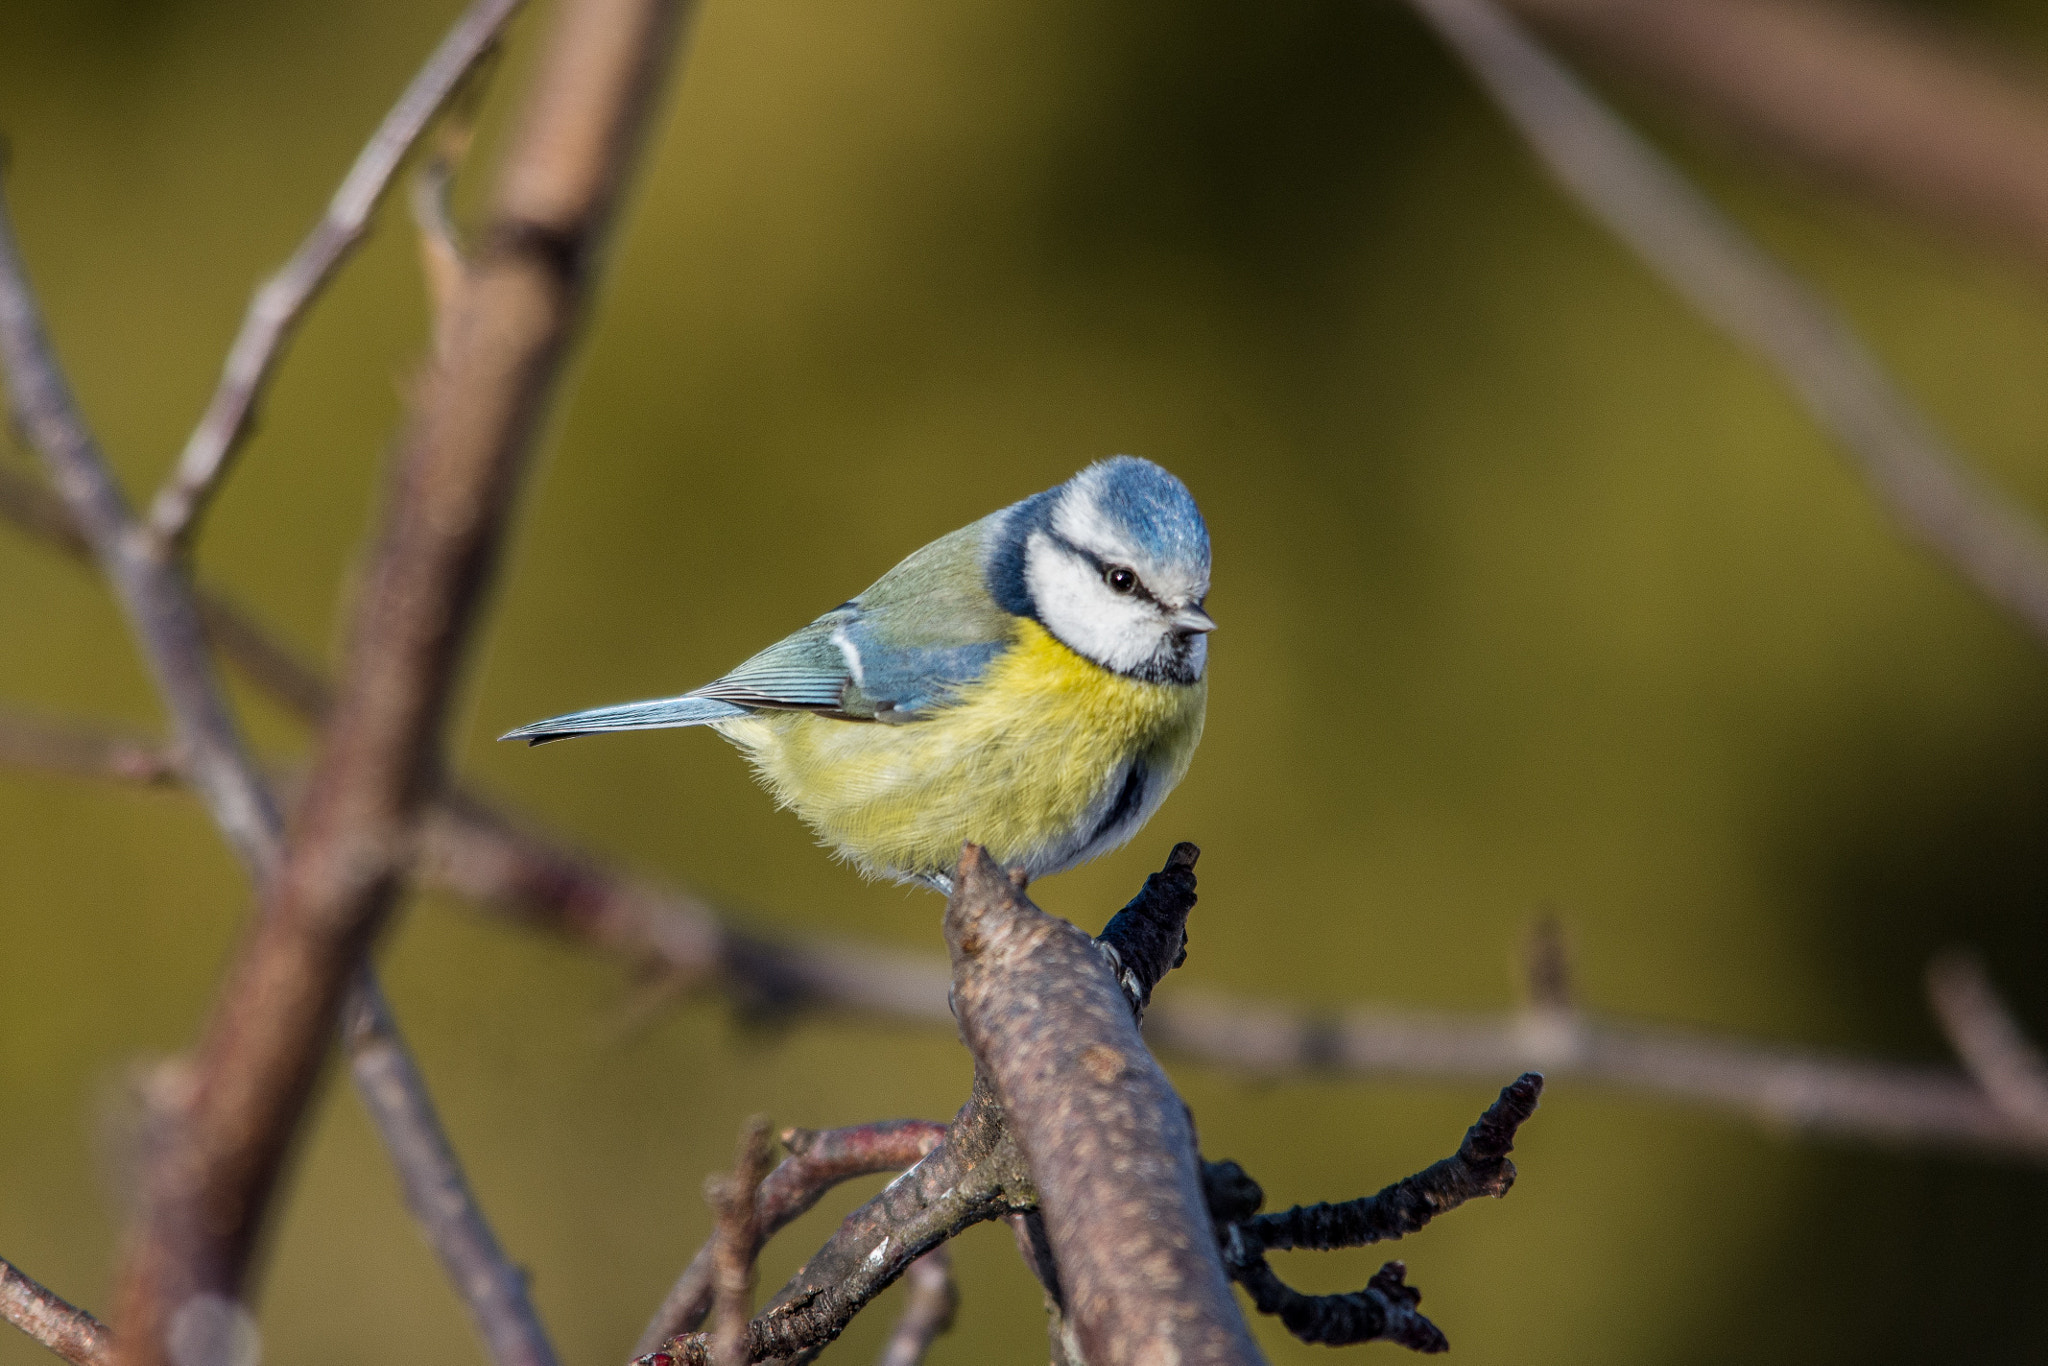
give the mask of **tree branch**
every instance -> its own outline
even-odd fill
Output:
[[[912,1263],[905,1274],[906,1296],[904,1307],[877,1361],[877,1366],[920,1366],[934,1341],[952,1327],[960,1299],[951,1272],[950,1254],[943,1244]]]
[[[211,665],[198,613],[178,566],[152,552],[78,407],[52,350],[38,304],[29,285],[4,201],[0,201],[0,369],[4,367],[15,412],[44,461],[72,525],[82,535],[122,604],[167,709],[186,776],[245,865],[262,875],[275,865],[280,821],[268,794],[248,761],[239,729],[222,696]]]
[[[1138,1037],[1131,1009],[1089,936],[1039,910],[977,847],[962,856],[945,924],[955,972],[954,999],[964,1038],[988,1077],[1034,1180],[1069,1317],[1087,1360],[1097,1366],[1158,1359],[1200,1364],[1261,1360],[1231,1296],[1204,1197],[1192,1126],[1184,1106]]]
[[[144,651],[164,685],[165,699],[182,731],[202,738],[215,785],[200,786],[188,761],[185,774],[208,800],[209,810],[259,887],[269,884],[281,833],[275,805],[236,732],[192,623],[201,619],[188,586],[169,561],[136,551],[143,539],[78,413],[43,333],[32,298],[0,212],[0,350],[20,403],[24,385],[42,422],[31,429],[53,444],[45,447],[61,479],[71,478],[72,506],[55,506],[45,491],[17,478],[7,480],[5,507],[49,541],[72,550],[89,540],[118,587],[128,586]],[[423,1089],[403,1097],[415,1142],[395,1144],[390,1150],[409,1189],[430,1190],[442,1185],[454,1162]],[[187,1168],[174,1160],[197,1094],[188,1091],[162,1128],[173,1159],[152,1169],[143,1219],[191,1231]],[[204,1289],[175,1299],[160,1320],[175,1334],[180,1324],[197,1331],[239,1331],[249,1316],[229,1297]],[[457,1289],[481,1322],[492,1322],[501,1311],[489,1281],[457,1281]],[[442,1207],[421,1204],[436,1243],[463,1235],[430,1222]],[[386,1088],[420,1085],[407,1067],[385,1073]],[[162,1333],[147,1334],[147,1353],[163,1350]],[[496,1334],[515,1341],[523,1330],[497,1323]],[[94,538],[65,533],[75,527],[98,527]],[[136,1334],[123,1338],[123,1352],[135,1352]],[[496,1252],[487,1234],[482,1249]],[[369,1095],[374,1113],[381,1098]]]
[[[1258,1215],[1264,1192],[1235,1162],[1205,1163],[1204,1182],[1230,1276],[1248,1289],[1259,1312],[1280,1317],[1290,1332],[1304,1341],[1335,1346],[1385,1339],[1428,1354],[1448,1350],[1445,1336],[1417,1310],[1421,1294],[1405,1284],[1403,1263],[1387,1263],[1360,1292],[1308,1297],[1286,1286],[1265,1261],[1267,1251],[1301,1248],[1322,1251],[1364,1246],[1417,1231],[1437,1216],[1479,1196],[1504,1197],[1517,1175],[1508,1157],[1517,1130],[1533,1114],[1543,1086],[1542,1076],[1527,1072],[1508,1087],[1468,1131],[1456,1154],[1373,1195],[1344,1203],[1298,1206],[1276,1214]]]
[[[2014,615],[2041,643],[2048,644],[2048,538],[2026,515],[1965,468],[1923,413],[1897,388],[1838,313],[1750,239],[1494,4],[1492,0],[1409,0],[1463,59],[1565,189],[1711,322],[1773,366],[1819,425],[1830,433],[1903,530],[1943,558],[1984,595]]]
[[[1514,9],[1645,81],[1659,96],[1676,97],[1773,154],[1791,157],[1938,224],[1987,234],[2029,252],[2037,266],[2048,267],[2048,105],[2039,76],[1885,5],[1805,0],[1509,0]]]
[[[171,785],[179,782],[178,766],[165,747],[155,741],[110,730],[48,721],[0,711],[0,766],[24,767],[76,776],[104,778],[149,786]]]
[[[1609,1018],[1538,1001],[1522,1014],[1454,1014],[1361,1007],[1323,1012],[1192,991],[1148,1011],[1145,1036],[1161,1051],[1248,1076],[1327,1075],[1481,1081],[1531,1068],[1632,1093],[1736,1114],[1767,1126],[1836,1138],[2048,1160],[2048,1137],[1999,1107],[1971,1077],[1951,1067],[1885,1063]],[[736,928],[724,912],[693,896],[623,876],[459,793],[436,805],[425,826],[422,877],[505,919],[615,953],[630,963],[672,973],[678,985],[723,990],[749,1010],[829,1009],[916,1023],[950,1023],[944,967],[922,955],[819,938],[778,943]]]
[[[743,1126],[733,1172],[708,1179],[705,1194],[715,1216],[711,1263],[716,1318],[711,1353],[716,1366],[748,1366],[747,1329],[752,1316],[755,1258],[765,1238],[758,1211],[759,1187],[770,1166],[767,1118],[756,1115]]]
[[[2017,1123],[2048,1139],[2048,1061],[2027,1037],[1993,987],[1980,961],[1958,952],[1936,959],[1929,969],[1928,990],[1935,1013],[1956,1052],[1984,1090],[1993,1105]]]
[[[262,393],[292,334],[309,305],[367,233],[371,217],[409,152],[499,37],[524,0],[476,0],[442,40],[366,144],[317,225],[285,265],[256,291],[226,360],[223,373],[207,409],[150,508],[149,532],[166,548],[186,545],[249,431]]]
[[[932,1151],[946,1135],[948,1126],[931,1120],[897,1120],[824,1131],[786,1130],[781,1138],[789,1153],[760,1184],[756,1197],[756,1256],[769,1238],[813,1207],[827,1191],[851,1178],[912,1167]],[[712,1308],[714,1241],[707,1241],[682,1273],[633,1350],[636,1357],[657,1351],[667,1339],[696,1331]]]
[[[104,1325],[91,1314],[70,1304],[7,1262],[0,1260],[0,1317],[74,1366],[110,1366],[113,1359],[110,1334]]]
[[[507,1259],[481,1210],[433,1108],[425,1082],[396,1027],[380,988],[367,971],[359,974],[344,1015],[343,1034],[350,1070],[377,1130],[400,1175],[407,1204],[421,1224],[451,1284],[457,1287],[495,1366],[556,1366],[557,1358],[528,1295],[525,1275]]]
[[[438,731],[482,589],[489,576],[513,488],[587,293],[588,266],[637,143],[682,7],[673,0],[580,0],[563,12],[495,200],[493,242],[466,283],[446,352],[430,373],[401,456],[383,536],[354,628],[345,681],[321,745],[293,839],[252,934],[236,958],[198,1056],[192,1102],[154,1168],[146,1218],[131,1243],[118,1298],[123,1362],[151,1366],[164,1359],[164,1330],[178,1306],[205,1296],[236,1297],[281,1164],[309,1094],[350,973],[392,902],[411,854],[411,824],[436,767]],[[93,502],[73,499],[73,512],[97,545]]]
[[[1456,1155],[1367,1199],[1259,1218],[1262,1191],[1235,1163],[1196,1163],[1190,1119],[1152,1063],[1132,1028],[1137,1005],[1180,960],[1187,913],[1195,903],[1195,846],[1182,844],[1112,927],[1096,940],[1030,906],[1020,887],[970,845],[956,873],[947,919],[962,1032],[978,1062],[973,1094],[928,1156],[849,1217],[748,1329],[745,1356],[723,1357],[703,1332],[673,1337],[637,1358],[637,1366],[709,1366],[715,1360],[809,1362],[884,1288],[973,1222],[1009,1217],[1025,1260],[1045,1289],[1056,1366],[1166,1360],[1258,1361],[1224,1280],[1225,1269],[1252,1292],[1256,1303],[1309,1341],[1395,1340],[1423,1350],[1442,1350],[1442,1335],[1415,1310],[1419,1299],[1394,1262],[1353,1295],[1306,1297],[1284,1286],[1263,1261],[1267,1246],[1350,1246],[1411,1232],[1473,1196],[1505,1194],[1515,1174],[1507,1158],[1517,1128],[1533,1111],[1542,1080],[1531,1073],[1509,1086],[1467,1134]],[[937,1304],[927,1303],[902,1330],[904,1352],[927,1342]],[[1018,1136],[1027,1124],[1040,1155],[1028,1161]],[[1210,1271],[1206,1291],[1185,1267]]]

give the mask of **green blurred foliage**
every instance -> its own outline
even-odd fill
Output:
[[[761,921],[937,949],[935,898],[859,884],[753,790],[736,758],[705,733],[627,737],[524,751],[490,737],[536,715],[692,686],[861,586],[913,546],[1118,450],[1163,460],[1198,492],[1217,541],[1215,700],[1194,774],[1132,850],[1042,886],[1043,903],[1093,928],[1179,837],[1206,848],[1188,984],[1291,999],[1494,1009],[1512,1001],[1514,949],[1539,907],[1562,914],[1591,1005],[1707,1027],[1901,1056],[1939,1057],[1917,984],[1930,951],[1974,941],[2030,1019],[2048,1022],[2048,708],[2041,653],[1892,529],[1768,373],[1727,347],[1567,205],[1399,6],[1323,0],[1256,5],[712,2],[704,16],[526,509],[455,739],[465,771],[610,856],[754,908]],[[1460,1213],[1399,1249],[1466,1363],[2038,1360],[2048,1181],[2002,1165],[1814,1144],[1564,1081],[1526,1132],[1514,1196]],[[163,471],[200,407],[253,282],[285,255],[455,6],[378,0],[7,0],[0,4],[0,108],[21,235],[85,403],[135,488]],[[392,992],[482,1194],[572,1361],[616,1361],[709,1220],[698,1190],[751,1110],[810,1126],[952,1109],[968,1070],[951,1038],[829,1019],[763,1032],[707,1000],[625,1030],[633,984],[611,965],[427,899],[398,923],[383,950]],[[126,1069],[191,1039],[248,897],[233,864],[184,798],[0,773],[0,1251],[90,1305],[104,1304],[116,1238],[119,1098]],[[1786,177],[1630,102],[1739,217],[1840,301],[1911,388],[1991,476],[2048,511],[2048,315],[2039,278]],[[328,645],[426,323],[409,231],[391,214],[302,335],[203,548],[202,565],[312,650]],[[479,1359],[345,1087],[329,1087],[278,1232],[262,1316],[275,1361]],[[1445,1153],[1488,1096],[1488,1087],[1246,1081],[1176,1064],[1210,1152],[1244,1160],[1278,1201],[1355,1195]],[[0,536],[0,698],[45,711],[153,726],[157,714],[114,609],[87,575]],[[1038,1299],[999,1229],[964,1240],[964,1312],[939,1361],[1042,1361]],[[2048,18],[2033,4],[1952,6],[1994,43],[2041,56]],[[1380,1259],[1367,1253],[1285,1263],[1311,1289],[1357,1285]],[[288,758],[304,741],[261,701],[246,698],[260,743]],[[767,1271],[786,1274],[828,1225],[817,1217],[777,1242]],[[523,26],[492,105],[499,122],[540,28]],[[888,1309],[863,1317],[841,1357],[873,1351]],[[1277,1361],[1331,1359],[1264,1332]],[[43,1359],[25,1339],[2,1337],[0,1363]]]

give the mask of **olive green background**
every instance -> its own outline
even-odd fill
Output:
[[[1047,907],[1094,928],[1180,837],[1205,848],[1187,984],[1294,1001],[1498,1009],[1513,1004],[1516,945],[1544,907],[1569,927],[1587,1003],[1602,1010],[1893,1057],[1942,1057],[1919,997],[1929,953],[1975,942],[2029,1019],[2048,1027],[2048,673],[2040,650],[1900,537],[1768,373],[1727,346],[1561,199],[1415,20],[1388,0],[1282,0],[1282,4],[709,0],[524,510],[453,735],[462,769],[600,852],[747,907],[764,923],[938,950],[936,898],[857,882],[752,788],[737,757],[703,732],[624,737],[525,751],[490,738],[537,715],[691,687],[856,590],[916,545],[1118,450],[1162,460],[1195,489],[1215,535],[1213,699],[1206,742],[1187,783],[1130,850],[1040,886]],[[1525,1134],[1514,1195],[1463,1211],[1396,1249],[1467,1364],[2040,1360],[2048,1349],[2048,1185],[2037,1170],[1805,1140],[1561,1080]],[[448,0],[0,0],[0,110],[21,237],[85,404],[132,487],[155,481],[199,411],[252,284],[287,253],[456,6]],[[708,1223],[699,1188],[749,1111],[808,1126],[953,1109],[969,1071],[951,1037],[836,1018],[762,1029],[703,999],[633,1027],[636,985],[612,964],[424,898],[383,947],[390,988],[482,1196],[572,1363],[617,1361]],[[248,896],[206,820],[183,796],[0,772],[0,1253],[92,1306],[105,1304],[118,1214],[122,1077],[191,1039]],[[2048,513],[2048,296],[2038,275],[1765,166],[1620,88],[1621,99],[1756,232],[1832,295],[1982,470]],[[391,211],[301,337],[203,546],[202,565],[309,650],[326,652],[426,322],[409,228]],[[345,1085],[327,1088],[278,1231],[261,1310],[270,1361],[480,1361]],[[1448,1152],[1492,1090],[1479,1084],[1254,1083],[1170,1059],[1212,1154],[1243,1159],[1278,1202],[1357,1195]],[[108,595],[80,571],[0,534],[0,698],[42,712],[156,727],[159,717]],[[961,1242],[962,1316],[939,1362],[1043,1361],[1040,1307],[1002,1229]],[[1946,10],[2000,46],[2048,62],[2048,15],[2020,0]],[[1283,1275],[1319,1291],[1360,1285],[1387,1251],[1281,1259]],[[546,15],[524,20],[490,106],[500,124]],[[303,736],[261,701],[244,699],[266,752],[298,756]],[[817,1216],[777,1241],[767,1270],[784,1275],[829,1226]],[[891,1312],[860,1318],[837,1357],[871,1356]],[[1330,1358],[1260,1326],[1277,1361]],[[0,1363],[44,1359],[8,1334]]]

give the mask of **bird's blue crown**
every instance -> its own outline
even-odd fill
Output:
[[[1024,572],[1025,547],[1034,531],[1053,531],[1056,512],[1070,500],[1081,503],[1137,554],[1157,565],[1179,566],[1207,578],[1211,555],[1207,526],[1193,496],[1180,479],[1159,465],[1140,457],[1120,455],[1087,467],[1062,484],[1012,506],[1007,512],[988,567],[990,590],[1005,609],[1019,615],[1035,615]]]
[[[1192,495],[1180,479],[1157,464],[1135,456],[1119,456],[1092,466],[1075,476],[1067,486],[1088,499],[1113,523],[1139,552],[1157,563],[1208,567],[1210,559],[1209,531]]]

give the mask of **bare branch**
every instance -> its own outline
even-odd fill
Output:
[[[221,654],[258,688],[301,719],[313,724],[322,720],[331,702],[331,689],[319,670],[299,657],[251,617],[246,610],[218,591],[190,585],[206,635]],[[0,517],[42,545],[87,564],[93,564],[93,551],[62,501],[45,488],[0,465]]]
[[[1182,845],[1113,925],[1126,946],[1120,952],[1029,905],[1017,874],[1006,877],[970,845],[957,871],[947,919],[962,1032],[978,1062],[973,1094],[929,1156],[849,1217],[748,1329],[744,1361],[809,1362],[889,1283],[966,1226],[991,1218],[1009,1217],[1025,1260],[1045,1288],[1055,1363],[1175,1360],[1258,1361],[1223,1279],[1225,1268],[1305,1340],[1335,1342],[1386,1338],[1425,1350],[1442,1350],[1442,1334],[1415,1310],[1420,1297],[1391,1263],[1354,1295],[1307,1297],[1285,1287],[1264,1262],[1267,1246],[1350,1246],[1411,1232],[1475,1195],[1505,1193],[1515,1174],[1507,1159],[1518,1126],[1533,1113],[1542,1078],[1528,1074],[1502,1092],[1452,1157],[1367,1199],[1259,1218],[1263,1192],[1235,1163],[1196,1164],[1190,1118],[1162,1079],[1149,1085],[1131,1057],[1157,1072],[1131,1027],[1137,1004],[1179,960],[1186,913],[1194,902],[1194,846]],[[639,1366],[726,1366],[734,1359],[699,1332],[670,1340],[638,1359]],[[931,1307],[903,1329],[904,1351],[928,1342]],[[1029,1161],[1018,1138],[1024,1123],[1053,1138]],[[1185,1267],[1211,1260],[1212,1286],[1206,1305]],[[1090,1201],[1078,1215],[1058,1211],[1078,1195]],[[1073,1140],[1076,1132],[1103,1140],[1099,1152]],[[1101,1265],[1119,1259],[1120,1279],[1106,1278]],[[1157,933],[1133,933],[1133,919],[1148,922]],[[1138,978],[1120,992],[1118,975]]]
[[[1955,567],[1970,584],[2010,612],[2042,643],[2048,643],[2048,537],[2023,513],[1965,469],[1926,417],[1899,391],[1840,315],[1748,237],[1490,0],[1409,0],[1464,59],[1565,189],[1708,319],[1775,367],[1819,425],[1830,432],[1902,528]]]
[[[1246,1075],[1404,1076],[1435,1080],[1484,1080],[1531,1068],[1651,1097],[1730,1112],[1772,1127],[1855,1140],[2048,1160],[2048,1138],[2000,1109],[1972,1079],[1952,1068],[1886,1063],[1542,1007],[1519,1014],[1452,1014],[1364,1007],[1329,1013],[1191,991],[1148,1012],[1147,1038],[1162,1051]],[[741,931],[719,910],[698,898],[625,877],[459,794],[439,803],[427,819],[423,877],[501,916],[671,972],[679,984],[724,990],[749,1009],[834,1009],[917,1023],[950,1023],[944,967],[921,955],[818,938],[778,944]]]
[[[1199,1159],[1185,1107],[1139,1039],[1129,1004],[1088,936],[1039,910],[977,847],[962,856],[945,921],[955,972],[954,998],[963,1036],[992,1084],[1034,1181],[1069,1315],[1087,1360],[1098,1363],[1174,1360],[1192,1363],[1253,1362],[1261,1359],[1230,1293],[1203,1192]]]
[[[198,1054],[195,1104],[157,1168],[150,1211],[125,1265],[117,1317],[125,1366],[158,1366],[172,1309],[195,1294],[237,1294],[282,1162],[303,1111],[350,975],[393,903],[411,859],[413,821],[438,777],[440,727],[501,539],[506,513],[589,292],[590,265],[639,142],[684,9],[679,0],[573,0],[562,8],[495,195],[490,238],[463,290],[445,353],[429,372],[398,458],[383,531],[354,621],[344,677],[267,910],[237,954]]]
[[[1573,1077],[1643,1095],[1734,1112],[1776,1128],[1890,1144],[1922,1144],[2043,1161],[2048,1158],[2048,1141],[1998,1110],[1971,1079],[1952,1068],[1882,1063],[1714,1037],[1684,1030],[1578,1017],[1565,1021],[1523,1015],[1479,1016],[1366,1009],[1316,1014],[1208,996],[1154,1007],[1146,1031],[1160,1048],[1254,1075],[1324,1074],[1491,1080],[1509,1071],[1541,1070],[1554,1082]]]
[[[1934,960],[1928,972],[1928,991],[1934,1011],[1953,1047],[1996,1107],[2009,1118],[2035,1132],[2048,1137],[2048,1061],[2026,1035],[1994,989],[1981,963],[1975,957],[1957,952]]]
[[[1889,5],[1832,3],[1827,0],[1510,0],[1515,9],[1647,81],[1659,95],[1675,96],[1774,153],[1797,159],[1939,224],[1963,227],[2014,243],[2048,267],[2048,102],[2039,73],[2014,70],[2002,55],[1986,53]]]
[[[1436,1217],[1476,1197],[1504,1197],[1517,1176],[1509,1157],[1518,1128],[1533,1115],[1544,1084],[1540,1073],[1526,1073],[1508,1086],[1470,1129],[1455,1154],[1368,1197],[1340,1203],[1324,1203],[1242,1218],[1234,1226],[1242,1243],[1266,1251],[1300,1249],[1323,1251],[1364,1246],[1416,1232]]]
[[[45,487],[20,473],[0,464],[0,515],[33,538],[86,562],[91,562],[92,550],[61,500]]]
[[[226,361],[223,374],[205,413],[150,508],[148,531],[167,547],[187,543],[251,425],[261,394],[307,307],[366,234],[373,213],[408,153],[487,52],[491,50],[524,0],[476,0],[450,30],[366,144],[317,225],[286,264],[255,293]]]
[[[1438,1216],[1478,1196],[1504,1197],[1517,1173],[1508,1158],[1517,1130],[1534,1112],[1544,1079],[1530,1072],[1509,1085],[1467,1133],[1456,1154],[1369,1197],[1337,1204],[1302,1205],[1276,1214],[1258,1215],[1264,1192],[1234,1161],[1204,1164],[1205,1191],[1231,1277],[1246,1287],[1260,1312],[1279,1317],[1290,1332],[1304,1341],[1336,1346],[1386,1339],[1425,1353],[1443,1352],[1449,1345],[1441,1331],[1419,1312],[1420,1293],[1405,1284],[1405,1267],[1399,1262],[1386,1263],[1362,1291],[1334,1295],[1306,1296],[1285,1285],[1265,1261],[1267,1251],[1292,1249],[1327,1250],[1364,1246],[1417,1231]]]
[[[75,551],[79,539],[66,530],[80,527],[123,598],[181,736],[185,772],[261,888],[271,882],[281,834],[277,808],[240,739],[214,677],[198,626],[201,615],[178,568],[143,547],[146,537],[134,522],[75,406],[44,337],[4,216],[0,214],[0,358],[6,361],[14,392],[68,499],[60,511],[31,484],[13,485],[8,509],[51,544]],[[179,1150],[193,1116],[210,1097],[204,1086],[219,1079],[198,1073],[175,1114],[163,1116],[161,1157],[151,1170],[143,1217],[158,1234],[169,1228],[191,1240],[203,1225],[190,1205],[196,1192],[191,1154]],[[124,1333],[122,1351],[145,1360],[157,1359],[165,1348],[164,1327],[211,1325],[236,1332],[248,1319],[233,1298],[246,1240],[230,1262],[235,1275],[203,1276],[198,1261],[178,1267],[196,1289],[150,1306],[157,1315],[150,1330]],[[399,1146],[391,1150],[410,1189],[433,1189],[444,1173],[404,1165],[429,1154],[424,1148]],[[456,1285],[481,1321],[501,1313],[487,1282]],[[432,1119],[424,1091],[410,1098],[412,1113]],[[409,1070],[387,1076],[389,1085],[419,1084]],[[453,1169],[453,1158],[440,1143],[440,1168]],[[519,1329],[497,1325],[499,1336],[517,1337]],[[229,1143],[246,1142],[247,1131],[231,1131]],[[259,1195],[248,1222],[260,1217],[264,1201]],[[237,624],[233,613],[216,612],[221,622]]]
[[[749,1361],[807,1361],[839,1336],[860,1310],[909,1269],[914,1261],[967,1227],[1037,1206],[1037,1192],[986,1080],[978,1077],[972,1094],[930,1153],[847,1218],[749,1326]],[[713,1366],[711,1343],[706,1333],[676,1335],[635,1360],[643,1366]]]
[[[78,1309],[5,1261],[0,1261],[0,1315],[22,1332],[75,1366],[110,1366],[113,1358],[110,1335],[104,1325],[88,1312]]]
[[[906,1296],[904,1307],[877,1362],[877,1366],[920,1366],[934,1341],[952,1327],[960,1299],[951,1273],[950,1253],[943,1244],[912,1263],[905,1274]]]
[[[897,1120],[824,1131],[789,1129],[781,1137],[790,1154],[761,1182],[756,1197],[756,1255],[769,1238],[814,1206],[827,1191],[847,1180],[876,1173],[898,1171],[916,1164],[936,1147],[948,1131],[946,1124],[922,1120]],[[707,1240],[680,1277],[633,1349],[637,1357],[656,1351],[671,1338],[697,1330],[711,1309],[714,1292],[712,1271],[714,1243]]]
[[[557,1358],[527,1293],[526,1278],[506,1257],[479,1207],[431,1103],[425,1082],[398,1032],[380,988],[367,971],[358,975],[345,1014],[343,1032],[351,1073],[403,1183],[406,1202],[422,1226],[452,1285],[457,1287],[495,1366],[556,1366]]]
[[[4,367],[15,411],[47,466],[73,526],[84,536],[123,606],[172,721],[175,742],[188,778],[229,842],[260,878],[276,861],[280,821],[269,796],[248,762],[240,732],[222,697],[205,646],[202,624],[178,567],[151,553],[58,365],[25,271],[4,202],[0,202],[0,367]]]
[[[1197,901],[1194,870],[1200,851],[1193,843],[1183,842],[1174,845],[1162,870],[1148,877],[1138,896],[1112,917],[1096,941],[1126,996],[1135,1017],[1142,1019],[1153,989],[1168,972],[1185,962],[1188,944],[1186,922]]]
[[[102,777],[146,785],[175,784],[180,776],[175,761],[162,745],[144,738],[72,724],[61,724],[0,712],[0,765],[26,767],[79,776]]]
[[[758,1208],[760,1185],[769,1168],[768,1120],[757,1114],[742,1127],[733,1172],[708,1179],[705,1195],[716,1216],[711,1259],[716,1320],[711,1342],[714,1366],[749,1366],[747,1330],[751,1317],[755,1259],[764,1239]]]

